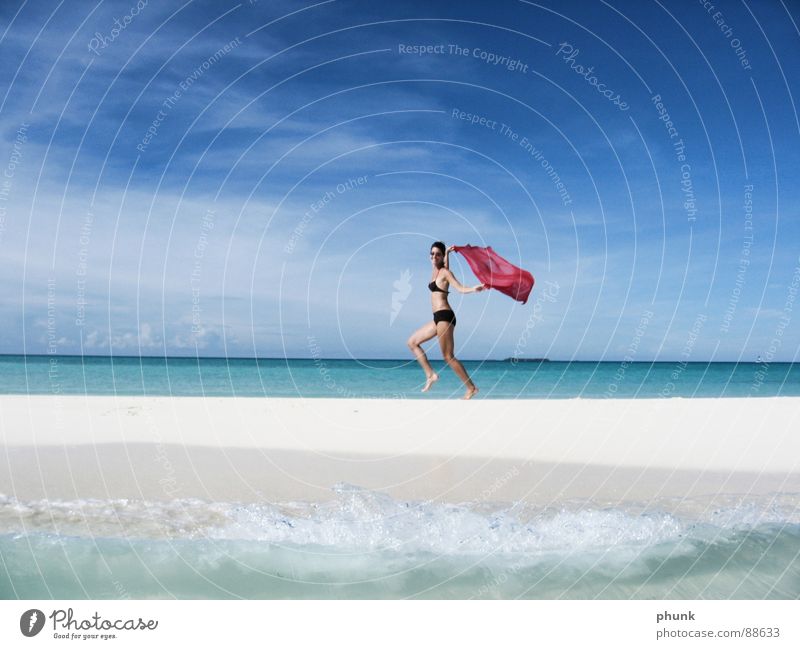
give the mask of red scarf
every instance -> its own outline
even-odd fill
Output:
[[[454,246],[454,251],[462,254],[478,279],[489,288],[493,288],[525,304],[534,285],[534,279],[531,273],[515,266],[500,256],[489,247],[467,246]]]

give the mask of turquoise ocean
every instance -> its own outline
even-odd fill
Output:
[[[612,506],[593,501],[564,501],[539,507],[513,502],[448,503],[401,501],[348,484],[334,484],[329,503],[210,502],[200,499],[160,501],[108,500],[19,500],[12,494],[0,494],[0,597],[7,599],[230,598],[583,598],[725,599],[800,598],[800,494],[785,492],[756,495],[734,493],[689,499],[623,503]],[[0,394],[34,394],[350,398],[459,398],[464,389],[447,369],[432,395],[420,395],[422,372],[410,360],[105,358],[0,356]],[[749,397],[757,409],[761,398],[800,396],[800,364],[467,361],[465,365],[486,399],[669,398]]]
[[[178,396],[299,397],[312,398],[459,398],[464,390],[459,380],[441,361],[431,361],[441,378],[432,394],[421,394],[425,376],[414,359],[388,360],[169,358],[151,357],[7,356],[0,356],[0,394],[60,394]],[[509,361],[462,361],[480,390],[480,399],[736,397],[800,396],[800,363],[773,363],[591,362],[519,362]]]

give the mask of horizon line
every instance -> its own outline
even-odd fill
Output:
[[[368,361],[415,361],[415,359],[403,358],[396,358],[310,357],[268,357],[246,356],[150,355],[120,354],[71,354],[21,353],[1,352],[0,358],[6,357],[61,358],[148,359],[236,360],[266,361],[271,360],[283,361],[298,360],[308,360],[331,361],[335,360]],[[681,363],[688,365],[698,364],[721,363],[738,364],[742,363],[771,365],[779,363],[784,364],[796,364],[793,361],[733,360],[706,360],[684,361],[679,359],[669,360],[636,360],[628,361],[624,358],[616,359],[582,359],[554,359],[533,357],[535,358],[516,358],[518,363],[540,363],[544,362],[559,363],[618,363],[625,362],[632,364]],[[510,363],[514,361],[514,356],[500,359],[459,359],[466,362],[497,362]],[[433,359],[438,362],[443,359]]]

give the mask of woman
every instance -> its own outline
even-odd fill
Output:
[[[421,345],[434,337],[438,336],[443,358],[465,384],[466,388],[464,399],[470,399],[479,391],[469,377],[461,362],[453,356],[454,344],[453,336],[456,318],[447,301],[448,289],[450,284],[462,293],[480,292],[486,288],[483,284],[468,288],[460,284],[448,267],[447,256],[456,246],[452,246],[446,250],[444,243],[436,241],[431,247],[430,256],[432,268],[432,280],[428,287],[431,292],[431,298],[433,313],[433,321],[422,326],[410,337],[407,343],[425,372],[427,379],[422,391],[426,393],[439,378],[438,374],[434,372]]]

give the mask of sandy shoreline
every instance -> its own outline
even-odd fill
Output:
[[[713,494],[755,494],[800,492],[800,439],[795,434],[800,416],[800,398],[619,400],[488,400],[468,402],[436,400],[392,400],[35,396],[1,396],[0,401],[0,493],[20,499],[139,498],[154,500],[185,498],[247,502],[329,499],[332,485],[344,482],[385,492],[397,498],[451,502],[523,500],[547,504],[574,498],[610,502],[690,497]]]

